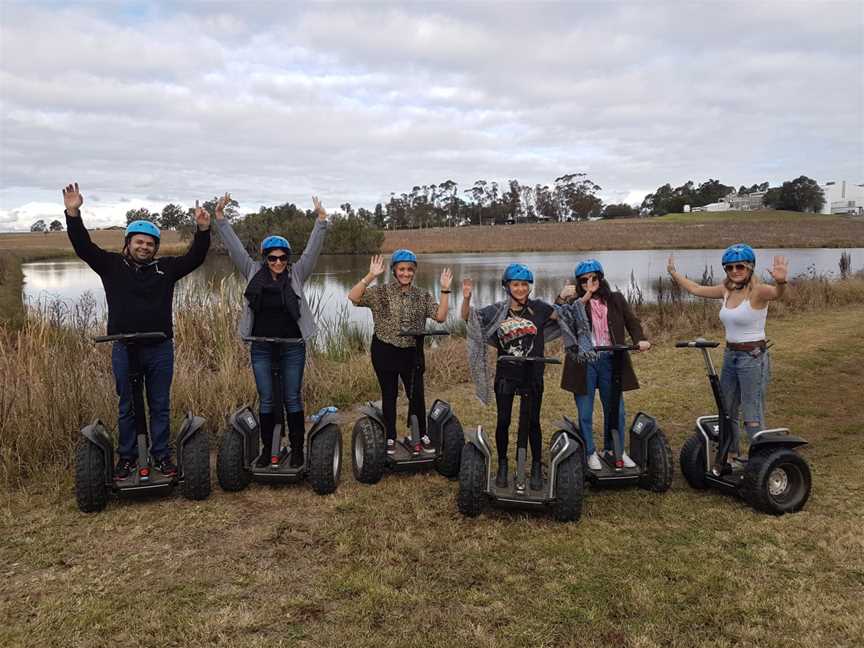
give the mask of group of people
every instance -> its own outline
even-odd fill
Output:
[[[593,349],[627,342],[627,335],[640,352],[652,347],[623,294],[611,289],[600,262],[589,258],[578,263],[573,276],[551,303],[532,297],[534,272],[522,263],[510,263],[502,273],[503,300],[481,307],[472,305],[473,281],[463,278],[460,317],[467,322],[469,365],[479,399],[485,403],[494,392],[496,407],[497,486],[507,486],[509,432],[515,395],[521,395],[520,416],[526,421],[531,452],[530,488],[542,488],[540,415],[544,385],[544,364],[497,363],[494,376],[489,375],[485,352],[492,347],[500,357],[544,357],[545,343],[561,336],[566,351],[560,387],[573,393],[590,470],[602,469],[593,437],[594,394],[599,391],[604,417],[604,453],[613,453],[612,428],[623,437],[626,427],[623,393],[618,404],[618,421],[610,421],[614,398],[612,353]],[[76,254],[100,276],[105,289],[108,313],[107,333],[163,332],[167,339],[144,347],[140,354],[151,421],[152,451],[157,469],[168,475],[177,474],[169,446],[170,390],[173,373],[172,302],[175,283],[203,263],[210,245],[211,214],[195,202],[196,232],[189,250],[181,256],[157,257],[161,231],[147,220],[129,223],[121,253],[106,252],[93,243],[79,216],[83,198],[76,182],[63,189],[67,231]],[[412,251],[402,248],[391,255],[388,268],[383,256],[372,257],[368,273],[351,288],[347,297],[355,306],[370,308],[374,324],[370,358],[380,387],[388,455],[394,453],[397,436],[396,406],[400,380],[409,399],[408,416],[418,416],[423,453],[435,453],[426,431],[423,346],[402,332],[424,330],[427,319],[447,321],[453,276],[447,267],[440,274],[438,297],[414,285],[419,261]],[[724,282],[704,287],[679,273],[671,256],[666,267],[672,279],[693,295],[723,300],[719,316],[727,331],[720,387],[736,433],[729,460],[739,461],[739,417],[750,439],[764,426],[764,395],[771,371],[765,333],[768,303],[784,294],[789,260],[776,256],[769,271],[774,285],[759,282],[754,249],[737,243],[723,252]],[[246,282],[244,307],[239,320],[239,335],[310,340],[317,326],[303,290],[322,250],[328,227],[327,213],[316,196],[312,198],[316,221],[303,253],[293,260],[290,242],[280,235],[268,235],[259,246],[260,258],[252,258],[223,214],[232,198],[227,193],[215,203],[215,226],[236,268]],[[306,347],[302,344],[283,345],[280,362],[292,466],[303,465],[304,419],[302,392]],[[115,344],[111,358],[119,401],[119,443],[115,479],[125,479],[136,464],[135,426],[126,356],[120,344]],[[275,412],[270,351],[262,345],[250,344],[250,361],[259,397],[260,435],[265,448],[270,447],[274,428],[282,413]],[[637,389],[639,385],[628,355],[621,378],[622,391]],[[625,451],[619,467],[635,466]]]

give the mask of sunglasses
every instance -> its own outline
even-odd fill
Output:
[[[743,271],[749,269],[747,265],[738,263],[739,264],[730,264],[724,265],[724,269],[727,273],[733,271],[733,270],[738,271]]]
[[[287,263],[289,257],[285,255],[267,255],[266,258],[268,262],[275,263]]]
[[[580,277],[579,279],[579,283],[582,284],[587,284],[592,281],[597,280],[599,278],[595,275],[588,275],[590,276]]]

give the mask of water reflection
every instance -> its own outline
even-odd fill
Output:
[[[535,273],[534,295],[551,301],[565,281],[569,280],[578,261],[585,258],[595,258],[600,261],[612,286],[624,291],[633,279],[648,300],[654,297],[653,283],[660,276],[666,276],[665,266],[670,250],[640,250],[636,251],[602,251],[578,254],[559,253],[433,254],[421,255],[417,276],[417,285],[437,294],[438,279],[443,268],[450,267],[454,272],[453,305],[461,304],[461,279],[468,276],[474,280],[474,304],[486,304],[504,298],[500,278],[505,266],[515,261],[527,264]],[[354,308],[347,302],[346,293],[368,270],[369,258],[350,256],[322,256],[307,286],[312,299],[319,300],[324,319],[337,319],[343,311],[354,322],[368,329],[371,325],[369,309]],[[105,309],[104,293],[99,277],[82,262],[77,260],[29,262],[23,266],[25,278],[25,298],[31,301],[48,298],[57,298],[70,302],[80,299],[85,290],[92,292],[100,308]],[[767,269],[774,253],[789,256],[791,276],[810,273],[838,276],[841,249],[757,249],[757,270],[768,280]],[[686,250],[674,252],[678,269],[693,278],[700,278],[706,269],[718,277],[723,275],[719,260],[723,250]],[[240,279],[227,256],[213,256],[193,275],[195,281],[178,283],[178,290],[199,289],[203,282],[212,286],[223,280],[240,283]],[[864,248],[850,249],[853,271],[861,270],[864,265]]]

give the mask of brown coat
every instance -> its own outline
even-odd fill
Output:
[[[625,330],[630,334],[634,344],[646,339],[639,320],[633,313],[625,297],[619,292],[613,292],[607,303],[608,310],[607,317],[609,328],[610,338],[613,344],[626,344]],[[586,364],[577,362],[567,353],[562,373],[561,388],[579,395],[585,394],[586,388]],[[639,385],[628,353],[625,357],[622,379],[622,387],[624,391],[638,389]],[[586,307],[586,312],[588,316],[589,326],[593,326],[590,307]]]

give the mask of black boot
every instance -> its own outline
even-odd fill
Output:
[[[275,415],[272,413],[259,413],[259,423],[262,448],[261,454],[256,464],[257,467],[266,467],[270,465],[271,448],[275,423]]]
[[[530,489],[535,490],[540,490],[543,488],[542,471],[542,467],[540,462],[532,462],[531,473],[529,483]]]
[[[498,469],[496,477],[495,482],[496,487],[501,488],[506,488],[508,484],[508,465],[506,457],[505,459],[499,461]]]
[[[289,412],[287,416],[287,423],[289,434],[289,441],[291,449],[289,466],[293,468],[298,468],[303,466],[304,462],[304,454],[303,450],[305,433],[305,418],[303,410],[296,412]]]

